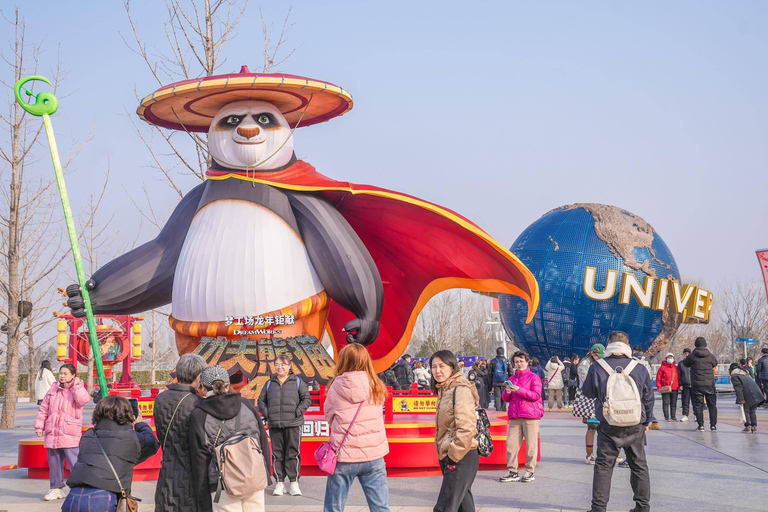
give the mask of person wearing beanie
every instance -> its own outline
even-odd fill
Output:
[[[680,419],[681,422],[685,422],[689,421],[690,406],[691,400],[691,372],[690,367],[687,367],[682,364],[678,364],[678,380],[680,388],[680,392],[682,405],[682,415]],[[683,351],[683,360],[691,353],[691,348],[685,348]]]
[[[241,497],[230,496],[227,492],[222,491],[217,504],[213,502],[218,482],[209,480],[209,467],[217,446],[224,442],[227,438],[223,433],[222,425],[230,432],[245,432],[258,441],[264,461],[269,486],[272,482],[271,473],[271,460],[269,442],[261,419],[257,410],[252,402],[229,390],[230,384],[228,371],[217,364],[205,368],[200,377],[200,382],[207,392],[205,399],[201,401],[190,417],[189,435],[190,455],[198,512],[223,512],[235,509],[250,512],[261,512],[265,510],[264,494],[263,490]]]
[[[489,363],[488,368],[489,380],[490,384],[489,389],[493,389],[494,396],[494,400],[496,411],[503,412],[507,412],[507,403],[501,398],[505,389],[505,384],[508,378],[514,373],[510,368],[510,360],[504,357],[505,352],[503,347],[496,348],[496,356]]]
[[[596,415],[599,422],[595,465],[593,477],[591,512],[605,512],[608,504],[614,467],[617,461],[620,450],[624,449],[631,474],[630,479],[636,511],[650,511],[650,502],[651,490],[649,473],[645,451],[646,434],[650,426],[654,401],[654,392],[650,376],[645,367],[632,358],[632,352],[627,334],[617,330],[608,337],[608,344],[604,351],[605,358],[590,367],[582,388],[584,395],[595,400],[599,405],[606,402],[608,381],[611,373],[619,371],[618,368],[625,370],[633,381],[639,394],[641,409],[640,421],[637,425],[621,426],[611,425],[604,416],[602,407],[596,407]]]
[[[717,364],[717,359],[707,348],[707,342],[702,336],[695,339],[695,350],[682,361],[682,365],[690,368],[692,397],[697,424],[697,431],[704,431],[704,405],[705,401],[709,412],[710,430],[713,432],[717,431],[717,415],[715,381],[715,375]]]
[[[758,359],[756,369],[756,379],[766,401],[763,405],[763,407],[768,407],[768,347],[761,349],[762,356]]]

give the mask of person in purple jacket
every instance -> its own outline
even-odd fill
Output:
[[[544,414],[542,399],[542,382],[540,377],[531,371],[528,364],[530,359],[527,353],[518,350],[513,356],[513,361],[515,372],[506,383],[502,398],[505,402],[509,402],[508,411],[509,424],[506,444],[508,473],[500,478],[500,482],[522,482],[526,483],[534,481],[534,472],[537,458],[539,423]],[[526,473],[521,477],[518,472],[518,455],[523,437],[526,441]]]

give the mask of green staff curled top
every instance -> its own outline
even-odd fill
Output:
[[[58,188],[60,196],[73,255],[79,285],[84,305],[89,333],[89,339],[97,372],[101,395],[106,397],[108,389],[101,357],[95,357],[100,353],[95,322],[83,268],[80,250],[70,205],[67,193],[50,116],[58,110],[58,100],[52,92],[43,92],[36,95],[30,90],[23,91],[28,97],[34,98],[34,102],[27,102],[22,99],[22,87],[28,82],[37,80],[51,85],[49,80],[41,76],[29,76],[16,82],[14,89],[16,99],[23,109],[33,115],[42,117],[48,140]]]

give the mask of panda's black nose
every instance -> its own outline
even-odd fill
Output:
[[[248,139],[252,138],[260,133],[260,127],[238,127],[237,132],[239,135]]]

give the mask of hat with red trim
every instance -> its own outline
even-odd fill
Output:
[[[238,73],[206,77],[182,81],[162,87],[141,101],[136,113],[146,122],[167,128],[192,132],[207,132],[216,113],[225,105],[236,101],[257,100],[269,102],[277,107],[292,127],[316,124],[344,114],[353,107],[352,96],[345,90],[333,84],[295,75],[251,73],[246,65]]]

